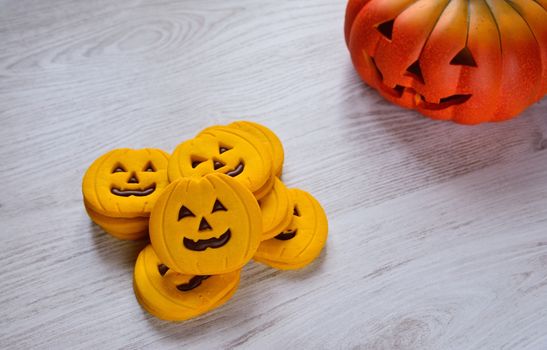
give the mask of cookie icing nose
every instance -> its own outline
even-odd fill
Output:
[[[200,220],[199,231],[212,230],[212,228],[209,224],[204,217]]]
[[[139,183],[138,179],[137,178],[135,173],[132,173],[130,179],[129,178],[128,183]]]

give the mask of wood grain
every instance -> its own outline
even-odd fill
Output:
[[[0,348],[256,348],[457,349],[547,349],[547,103],[544,99],[510,122],[469,127],[432,121],[389,104],[358,80],[343,41],[344,1],[325,0],[263,1],[240,0],[148,1],[1,0],[0,7],[0,174],[3,195],[0,199],[0,304]],[[245,267],[239,291],[226,305],[205,316],[181,324],[159,321],[143,311],[135,300],[131,286],[133,263],[144,242],[123,242],[110,237],[90,222],[81,203],[81,178],[88,165],[103,152],[116,147],[159,147],[169,151],[205,126],[244,118],[260,122],[275,130],[285,145],[284,182],[311,192],[322,202],[329,216],[330,234],[326,250],[313,265],[301,271],[279,272],[251,262]]]

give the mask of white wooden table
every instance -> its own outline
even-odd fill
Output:
[[[344,0],[238,0],[150,1],[0,0],[0,240],[0,349],[15,348],[240,348],[261,349],[275,348],[446,349],[547,349],[547,99],[541,100],[512,122],[469,127],[434,121],[389,104],[356,77],[343,41]],[[255,263],[245,266],[239,290],[225,306],[197,319],[182,323],[163,322],[142,311],[132,291],[133,263],[146,242],[123,242],[108,236],[88,219],[81,201],[81,178],[88,165],[105,151],[120,147],[158,147],[169,151],[205,126],[245,118],[263,123],[280,135],[286,150],[284,182],[310,191],[321,201],[329,216],[330,234],[326,250],[314,264],[302,271],[280,272]]]

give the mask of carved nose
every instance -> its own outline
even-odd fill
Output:
[[[209,224],[204,217],[200,220],[199,231],[212,230],[212,228]]]
[[[131,173],[131,176],[129,180],[128,179],[128,183],[139,183],[138,179],[135,173],[133,173],[135,172]]]
[[[217,170],[223,167],[224,165],[225,167],[225,163],[218,161],[214,161],[214,170]]]

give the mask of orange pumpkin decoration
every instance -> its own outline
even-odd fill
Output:
[[[449,120],[465,124],[507,120],[517,115],[531,104],[541,99],[547,91],[547,0],[350,0],[347,6],[345,28],[346,40],[355,68],[363,80],[377,90],[388,100],[403,107],[412,108],[434,119]]]

